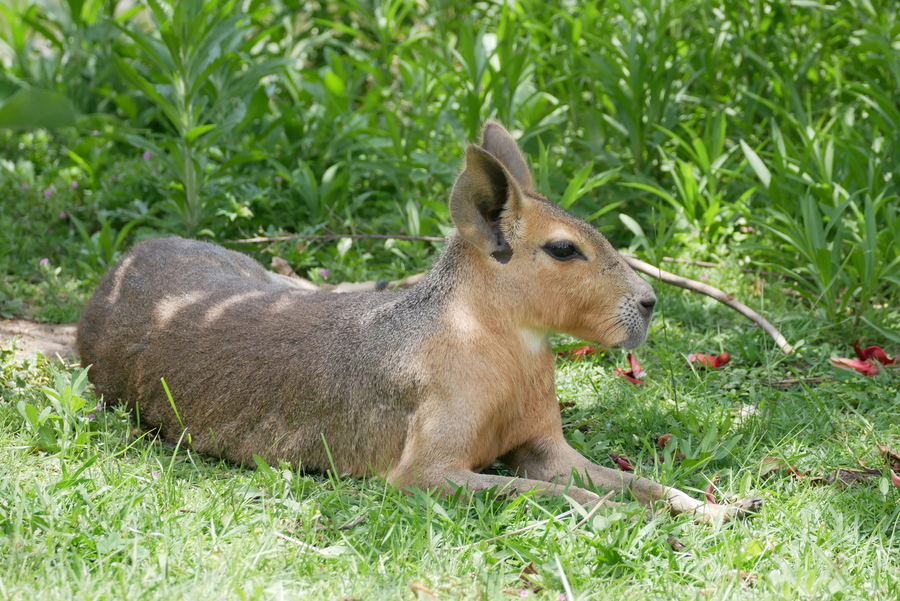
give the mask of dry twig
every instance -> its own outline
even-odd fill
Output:
[[[775,342],[785,354],[793,354],[793,348],[776,328],[764,318],[748,307],[735,299],[733,295],[724,292],[712,286],[673,274],[632,257],[624,256],[625,260],[637,271],[651,276],[665,283],[707,295],[740,313],[758,325],[773,338]]]

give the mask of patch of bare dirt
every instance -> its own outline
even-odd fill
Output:
[[[76,360],[75,349],[76,324],[48,324],[38,323],[27,320],[0,320],[0,345],[7,347],[14,345],[16,356],[30,356],[39,352],[47,358],[54,358],[58,356],[67,361],[72,361]]]

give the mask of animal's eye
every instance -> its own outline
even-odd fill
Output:
[[[579,250],[577,246],[571,242],[566,240],[549,242],[542,247],[544,251],[557,260],[564,261],[576,258],[584,258],[584,256]]]

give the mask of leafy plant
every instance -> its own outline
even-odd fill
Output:
[[[73,373],[67,380],[67,374],[58,371],[54,376],[54,388],[44,387],[40,389],[49,404],[43,408],[23,400],[18,402],[16,407],[32,434],[36,448],[45,452],[73,454],[85,448],[92,434],[91,422],[95,415],[85,413],[84,408],[89,404],[84,394],[87,383],[88,367]]]
[[[277,72],[285,62],[277,58],[250,59],[254,47],[265,43],[266,32],[255,31],[248,18],[239,12],[237,2],[217,2],[209,0],[190,0],[183,2],[149,3],[155,28],[149,32],[134,27],[119,26],[133,43],[129,49],[133,59],[115,57],[116,68],[158,112],[169,132],[157,135],[126,133],[121,137],[162,161],[171,176],[169,207],[187,234],[196,235],[213,215],[208,187],[231,168],[244,162],[264,158],[260,152],[232,154],[228,149],[228,138],[238,135],[242,129],[266,112],[268,98],[260,80]]]

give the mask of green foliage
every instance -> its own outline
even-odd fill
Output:
[[[466,141],[475,140],[485,117],[509,124],[532,158],[541,193],[595,223],[615,241],[652,254],[719,260],[737,250],[745,262],[774,272],[828,321],[874,319],[897,298],[900,258],[897,182],[890,167],[900,161],[899,69],[893,12],[868,3],[821,4],[631,0],[573,6],[560,1],[470,4],[397,0],[324,3],[147,0],[127,5],[113,0],[57,3],[13,2],[0,11],[5,66],[0,72],[0,99],[19,93],[64,95],[80,114],[76,127],[4,137],[10,147],[0,174],[12,197],[12,237],[34,239],[39,230],[26,199],[70,216],[51,231],[52,242],[79,250],[58,259],[70,276],[94,280],[132,241],[174,232],[224,240],[256,234],[389,233],[434,236],[448,231],[445,201]],[[358,241],[353,247],[379,277],[417,271],[435,247]],[[260,251],[285,255],[301,269],[335,268],[333,278],[357,277],[363,271],[332,246],[283,244]],[[19,259],[0,246],[10,275],[41,258],[32,250]]]
[[[0,348],[0,508],[0,583],[9,598],[67,598],[73,595],[115,598],[402,598],[418,583],[440,598],[511,598],[503,590],[529,588],[519,573],[530,564],[542,598],[874,598],[893,598],[897,589],[897,492],[884,477],[856,488],[819,487],[757,470],[761,457],[778,456],[812,475],[863,461],[879,466],[874,444],[900,445],[898,390],[892,372],[868,378],[830,368],[828,357],[849,355],[849,334],[900,342],[900,190],[900,56],[896,5],[866,2],[619,0],[604,3],[375,0],[311,3],[289,1],[13,0],[0,6],[0,125],[55,126],[42,131],[0,129],[0,316],[74,322],[95,281],[132,243],[151,236],[186,233],[223,241],[256,235],[369,233],[441,236],[450,229],[446,201],[467,141],[475,141],[486,117],[508,124],[530,155],[540,193],[591,221],[617,242],[660,260],[663,255],[720,261],[724,269],[700,274],[773,316],[800,352],[785,360],[764,336],[710,301],[658,287],[660,315],[641,358],[650,385],[638,389],[611,373],[621,358],[613,351],[560,365],[559,397],[578,402],[563,414],[567,440],[598,463],[614,452],[628,456],[646,476],[702,494],[716,472],[715,496],[764,494],[768,502],[759,519],[725,529],[696,527],[688,518],[633,523],[637,507],[564,516],[557,501],[524,497],[511,501],[484,494],[446,499],[391,489],[378,479],[358,482],[258,464],[253,472],[131,436],[133,423],[119,410],[97,411],[82,370],[58,371]],[[425,270],[438,245],[419,241],[341,239],[332,243],[293,241],[257,247],[258,259],[277,253],[315,282],[393,278]],[[731,352],[732,362],[722,371],[688,370],[683,355],[714,350]],[[792,376],[833,377],[781,390],[769,382]],[[61,114],[75,112],[75,128],[46,120],[60,98]],[[742,571],[759,577],[752,589],[739,579]],[[672,550],[670,536],[688,545],[687,554]],[[654,441],[663,432],[674,435],[663,450]],[[758,280],[738,268],[765,267]]]
[[[0,105],[0,128],[25,129],[45,128],[49,129],[75,125],[75,113],[69,100],[59,93],[35,89],[22,89],[13,94],[4,104]]]
[[[55,373],[53,388],[45,387],[40,389],[49,405],[42,407],[20,400],[15,406],[25,422],[33,437],[35,448],[42,451],[53,453],[75,453],[85,448],[92,433],[91,423],[95,416],[82,410],[89,404],[84,397],[87,381],[88,367],[74,373],[68,378],[66,373]]]
[[[212,149],[225,135],[239,136],[242,129],[266,112],[268,98],[259,80],[276,72],[284,60],[254,56],[253,48],[266,42],[266,34],[253,31],[249,18],[238,11],[236,2],[191,0],[168,4],[149,2],[154,26],[149,33],[135,27],[119,26],[131,43],[127,49],[132,61],[117,57],[114,63],[122,75],[157,111],[154,120],[164,124],[168,132],[157,137],[126,132],[124,139],[160,160],[174,181],[169,186],[171,198],[167,203],[184,232],[190,235],[198,234],[211,214],[208,187],[215,181],[226,176],[229,167],[251,160],[258,160],[265,155],[246,151],[233,153],[224,143],[213,158]]]
[[[41,358],[23,359],[0,347],[0,501],[0,575],[9,598],[68,598],[76,577],[80,596],[133,599],[266,598],[415,598],[409,584],[424,587],[438,598],[469,599],[561,599],[615,599],[623,597],[813,599],[892,599],[900,583],[898,490],[880,475],[852,487],[814,485],[809,481],[838,467],[881,466],[875,445],[900,446],[900,394],[895,376],[848,376],[784,389],[769,384],[782,377],[835,375],[827,356],[849,349],[833,347],[813,319],[791,321],[787,335],[808,340],[796,356],[786,360],[761,332],[728,310],[677,289],[659,290],[660,319],[648,345],[637,350],[649,385],[636,387],[612,372],[626,360],[615,350],[558,362],[557,387],[560,400],[575,402],[561,414],[567,440],[594,461],[609,466],[612,451],[628,457],[641,474],[702,496],[707,486],[721,503],[734,496],[763,495],[767,501],[758,517],[726,527],[697,525],[689,516],[646,519],[626,494],[615,498],[624,504],[591,513],[558,500],[524,495],[515,499],[483,493],[445,498],[419,491],[396,490],[378,478],[358,480],[270,465],[257,457],[243,468],[194,454],[186,445],[162,445],[133,429],[135,423],[118,407],[98,411],[81,369],[54,367]],[[691,369],[684,356],[688,351],[731,351],[733,361],[718,370]],[[760,469],[765,456],[779,457],[810,477],[802,479]],[[745,295],[753,281],[734,267],[716,273]],[[21,408],[30,405],[50,431],[46,447]],[[655,440],[663,433],[673,434],[662,450]]]

